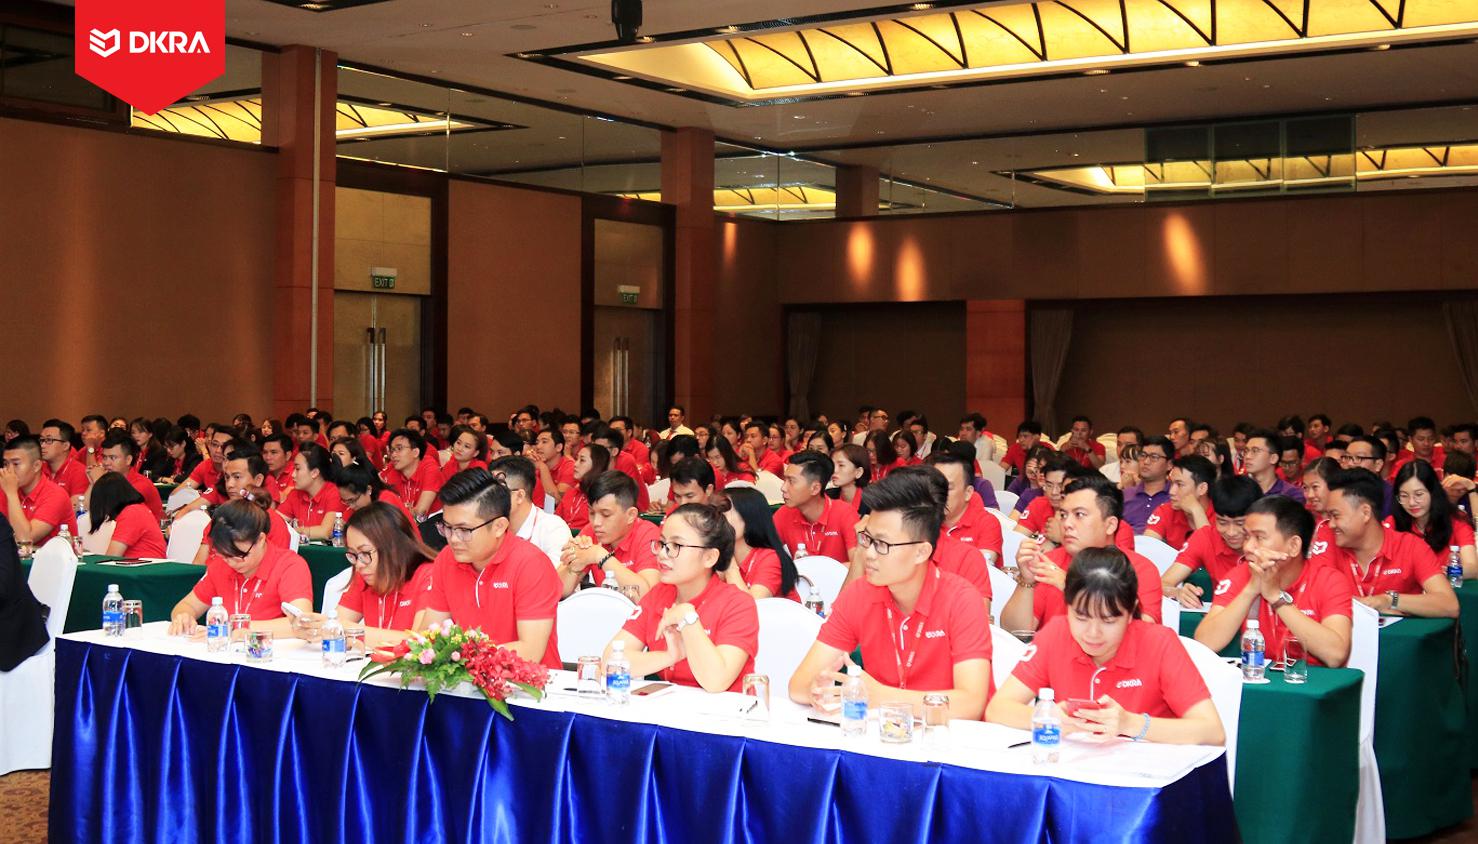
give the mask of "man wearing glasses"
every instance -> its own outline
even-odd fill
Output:
[[[465,629],[477,628],[523,658],[553,668],[560,668],[555,627],[556,609],[560,596],[560,581],[546,555],[534,545],[514,535],[510,527],[511,499],[508,486],[487,470],[476,467],[456,474],[441,489],[443,519],[436,527],[448,542],[433,562],[432,585],[424,597],[423,630],[449,619]]]
[[[816,640],[787,685],[791,699],[802,704],[835,697],[847,655],[860,647],[867,670],[861,674],[871,700],[908,702],[920,713],[925,694],[947,693],[951,718],[979,720],[988,698],[992,652],[987,614],[978,592],[959,576],[942,571],[932,560],[941,529],[943,509],[924,472],[899,472],[865,488],[862,498],[871,512],[858,536],[858,557],[866,576],[848,583],[842,590]]]
[[[197,631],[198,621],[210,606],[213,598],[220,597],[229,614],[250,614],[253,630],[268,631],[281,636],[294,635],[291,623],[284,615],[282,604],[287,603],[309,614],[313,613],[311,573],[304,559],[287,549],[268,542],[270,518],[267,510],[257,503],[239,499],[225,504],[213,511],[210,528],[210,548],[204,576],[175,606],[170,613],[172,635],[191,635]]]
[[[488,468],[491,473],[507,485],[510,495],[510,510],[508,516],[512,533],[539,548],[549,559],[551,566],[557,566],[562,550],[572,537],[568,523],[558,516],[534,506],[529,493],[535,486],[535,472],[533,460],[519,455],[509,455],[493,461]]]
[[[75,432],[71,424],[59,419],[47,419],[42,427],[39,439],[43,463],[42,476],[56,483],[71,497],[85,495],[90,485],[84,468],[81,463],[72,458],[70,442]]]
[[[66,525],[72,534],[77,536],[77,527],[68,496],[59,485],[42,477],[41,449],[32,437],[17,437],[4,445],[3,463],[0,467],[0,515],[4,515],[11,526],[17,540],[39,545],[56,535],[61,525]]]
[[[1364,469],[1370,471],[1380,480],[1384,493],[1382,508],[1382,518],[1392,515],[1394,504],[1394,489],[1392,484],[1386,480],[1385,466],[1388,453],[1386,445],[1378,436],[1360,436],[1350,442],[1346,447],[1345,452],[1339,459],[1341,469]]]
[[[390,438],[386,466],[381,475],[387,486],[398,495],[418,520],[424,520],[432,511],[443,482],[439,465],[435,459],[426,457],[426,444],[420,433],[411,429],[404,428],[394,431]]]
[[[1063,491],[1068,479],[1069,470],[1077,461],[1065,454],[1054,454],[1042,469],[1042,495],[1032,499],[1017,525],[1015,531],[1029,536],[1044,531],[1047,523],[1062,501]]]
[[[1128,523],[1136,535],[1144,532],[1150,517],[1161,505],[1170,501],[1168,478],[1174,447],[1170,439],[1162,436],[1151,436],[1146,438],[1141,446],[1137,469],[1141,483],[1123,490],[1123,520]]]
[[[1245,474],[1256,482],[1264,495],[1283,495],[1303,504],[1305,499],[1301,488],[1278,478],[1277,468],[1281,453],[1282,438],[1271,430],[1259,429],[1248,434],[1244,460]]]

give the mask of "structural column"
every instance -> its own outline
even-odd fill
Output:
[[[1026,309],[1024,300],[971,300],[966,303],[966,410],[979,412],[986,416],[990,430],[1010,440],[1015,429],[1013,424],[1025,418],[1027,405]]]
[[[843,165],[836,168],[836,214],[837,218],[868,217],[877,216],[879,204],[879,170],[875,167],[863,165]]]
[[[714,197],[714,135],[709,129],[681,128],[662,133],[661,187],[663,201],[676,207],[674,301],[674,375],[675,395],[670,400],[685,406],[690,420],[706,419],[713,413],[713,382],[715,375],[711,339],[715,327],[715,287],[718,275]]]
[[[263,143],[277,146],[275,263],[273,333],[273,415],[278,418],[313,405],[332,410],[333,384],[333,325],[336,72],[337,54],[295,44],[263,59]]]

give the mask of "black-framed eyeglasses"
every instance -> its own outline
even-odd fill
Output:
[[[227,553],[217,549],[218,554],[227,560],[243,560],[251,554],[262,540],[260,536],[256,541],[252,542],[247,548],[243,550],[239,546],[232,542],[232,549],[234,553]]]
[[[904,542],[891,542],[876,538],[865,530],[858,533],[858,541],[863,548],[873,550],[878,556],[887,556],[893,548],[911,545],[926,544],[926,540],[920,540]]]
[[[368,564],[374,562],[377,555],[377,549],[371,548],[366,551],[346,550],[345,555],[347,560],[351,565]]]
[[[1141,451],[1138,457],[1139,460],[1151,462],[1163,460],[1168,460],[1167,456],[1163,454],[1153,452]]]
[[[1344,458],[1352,462],[1359,461],[1357,462],[1374,461],[1380,459],[1373,456],[1357,455],[1346,452]]]
[[[38,439],[38,443],[44,445],[62,443],[67,441],[60,438],[50,437],[42,437]]]
[[[437,530],[442,536],[450,541],[467,541],[476,531],[493,523],[504,516],[496,516],[480,524],[470,528],[466,528],[448,525],[440,521],[436,526]]]
[[[659,539],[655,539],[650,542],[651,551],[656,555],[669,559],[675,558],[683,549],[708,549],[712,546],[691,545]]]

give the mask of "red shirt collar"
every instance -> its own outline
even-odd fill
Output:
[[[1074,648],[1074,662],[1094,666],[1099,670],[1118,669],[1127,670],[1133,668],[1136,662],[1138,649],[1142,639],[1143,625],[1148,623],[1138,619],[1133,619],[1127,625],[1125,634],[1113,657],[1101,666],[1097,666],[1091,657],[1079,647]],[[1063,625],[1067,627],[1067,622],[1064,618]],[[1067,635],[1071,638],[1070,629]]]
[[[937,563],[932,559],[926,564],[927,570],[924,583],[915,605],[914,614],[926,618],[930,615],[934,599],[938,592],[942,573],[939,569]],[[875,587],[873,601],[878,604],[886,605],[892,604],[896,609],[897,605],[891,592],[887,587]]]

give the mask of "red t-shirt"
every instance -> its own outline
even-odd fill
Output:
[[[64,462],[61,470],[54,473],[49,464],[43,461],[42,466],[42,477],[55,482],[64,489],[70,498],[79,495],[85,495],[90,485],[85,468],[77,461],[69,459]]]
[[[574,462],[567,458],[561,457],[555,468],[551,470],[551,475],[556,485],[563,483],[574,486]],[[546,495],[553,498],[558,496],[557,490],[550,490],[545,488],[542,482],[542,475],[535,469],[535,487],[531,499],[532,505],[537,509],[544,509]]]
[[[29,495],[23,490],[18,491],[22,511],[28,519],[45,521],[53,527],[46,537],[35,543],[38,547],[58,534],[61,525],[66,525],[73,536],[77,535],[77,525],[70,497],[59,485],[42,477],[38,477]],[[8,517],[8,496],[0,495],[0,513]]]
[[[449,547],[442,550],[434,560],[430,588],[425,594],[425,607],[432,611],[449,613],[455,623],[465,629],[480,628],[500,645],[517,640],[517,621],[554,620],[563,587],[548,557],[534,545],[511,534],[506,533],[500,546],[480,574],[471,564],[458,562]],[[556,631],[552,630],[541,663],[551,668],[560,668]]]
[[[748,657],[728,691],[742,691],[743,677],[754,670],[754,656],[757,651],[759,626],[755,601],[748,593],[714,575],[699,595],[690,601],[699,617],[699,622],[715,645],[729,645],[740,648]],[[660,582],[644,595],[638,607],[622,628],[642,642],[648,651],[666,651],[666,640],[658,628],[664,613],[678,602],[676,586]],[[659,673],[663,680],[685,686],[699,686],[685,658]]]
[[[339,602],[339,606],[360,613],[364,626],[392,630],[411,630],[415,616],[423,607],[426,595],[433,581],[434,565],[427,563],[417,567],[408,581],[399,588],[383,596],[370,588],[356,571]]]
[[[188,479],[196,484],[202,494],[206,489],[213,489],[220,483],[221,467],[207,459],[200,462],[192,471]]]
[[[767,548],[754,548],[742,562],[736,560],[733,564],[738,565],[740,574],[749,586],[762,586],[769,589],[772,597],[782,597],[800,602],[800,597],[793,587],[787,595],[780,595],[780,588],[782,579],[780,558],[775,551]]]
[[[115,525],[111,541],[125,544],[123,556],[130,557],[162,558],[165,554],[166,544],[158,521],[144,504],[132,504],[123,508],[114,519]]]
[[[1012,467],[1018,475],[1024,470],[1024,463],[1026,458],[1027,450],[1022,448],[1018,442],[1012,440],[1003,459],[1005,464]],[[1054,444],[1039,439],[1039,441],[1032,444],[1033,448],[1040,445],[1050,450],[1055,450]]]
[[[1175,631],[1161,625],[1131,619],[1116,653],[1101,667],[1072,638],[1067,619],[1059,617],[1038,632],[1011,674],[1035,694],[1042,688],[1052,688],[1058,701],[1074,699],[1097,700],[1106,694],[1130,713],[1144,713],[1154,717],[1180,717],[1197,704],[1212,697]]]
[[[1336,615],[1352,617],[1352,588],[1349,580],[1332,567],[1306,562],[1298,579],[1285,590],[1292,596],[1294,605],[1305,615],[1317,621]],[[1265,638],[1267,654],[1281,659],[1288,628],[1271,610],[1271,606],[1266,600],[1258,601],[1260,629]],[[1226,606],[1245,589],[1251,575],[1249,566],[1244,563],[1232,569],[1226,578],[1216,583],[1213,606]],[[1308,654],[1309,663],[1322,665],[1312,654]]]
[[[1033,533],[1043,532],[1047,522],[1054,512],[1054,508],[1047,496],[1043,494],[1032,499],[1017,524]]]
[[[565,494],[556,506],[555,513],[567,523],[572,530],[580,531],[589,525],[589,504],[583,492],[578,485],[573,485]]]
[[[143,497],[145,505],[153,515],[156,522],[163,519],[164,515],[163,505],[157,489],[151,481],[135,470],[131,470],[125,477],[134,488]]]
[[[343,504],[337,486],[331,483],[325,483],[317,495],[311,496],[303,490],[294,489],[278,508],[282,516],[290,521],[296,519],[301,528],[316,527],[323,524],[328,513],[333,512],[343,512]]]
[[[440,473],[442,478],[443,484],[459,472],[476,468],[488,468],[488,462],[476,459],[471,460],[466,467],[461,467],[457,460],[453,457],[440,467]]]
[[[1175,561],[1190,568],[1192,572],[1199,568],[1205,568],[1213,583],[1219,582],[1227,577],[1231,570],[1242,563],[1242,553],[1232,549],[1227,545],[1214,524],[1209,524],[1193,532]]]
[[[1384,539],[1381,548],[1365,571],[1361,574],[1353,552],[1332,543],[1326,552],[1310,562],[1321,562],[1332,566],[1349,579],[1356,597],[1367,597],[1393,590],[1401,594],[1414,594],[1422,592],[1422,584],[1433,576],[1443,576],[1446,561],[1438,557],[1423,540],[1412,534],[1384,528]]]
[[[993,596],[984,555],[973,546],[951,537],[942,532],[932,559],[942,571],[958,576],[973,586],[983,599],[989,600]]]
[[[954,687],[953,666],[972,659],[992,659],[992,650],[988,620],[978,593],[964,580],[931,564],[913,614],[904,620],[888,588],[871,584],[864,578],[848,583],[837,597],[830,614],[818,634],[817,641],[848,653],[860,647],[868,672],[881,683],[896,688],[918,690],[946,690]]]
[[[284,491],[291,492],[294,488],[292,476],[293,470],[290,462],[283,470],[275,474],[269,471],[265,476],[264,487],[276,502],[284,500]]]
[[[1153,529],[1166,544],[1182,550],[1193,532],[1189,518],[1185,512],[1175,507],[1171,501],[1158,506],[1146,522],[1146,531]],[[1209,523],[1214,526],[1215,515],[1213,507],[1208,499],[1204,504]]]
[[[1100,458],[1106,458],[1105,445],[1095,440],[1090,443],[1091,451],[1074,447],[1067,447],[1061,452],[1085,467],[1094,468],[1089,457],[1090,453]]]
[[[638,517],[622,540],[613,548],[606,549],[614,554],[614,559],[635,572],[658,568],[658,560],[651,548],[652,541],[661,538],[661,532],[659,527],[644,519]],[[602,584],[605,576],[604,569],[592,566],[587,570],[592,572],[596,585]],[[578,534],[595,540],[593,530],[588,524]]]
[[[952,538],[972,546],[981,551],[993,551],[1000,566],[1003,541],[1001,522],[986,510],[979,495],[972,491],[959,521],[955,525],[943,528],[943,532]]]
[[[622,451],[615,456],[613,468],[632,478],[636,485],[637,491],[637,507],[640,512],[645,512],[649,509],[650,503],[647,483],[644,479],[639,465],[629,453]]]
[[[414,510],[424,492],[437,492],[444,486],[439,464],[434,460],[424,457],[417,465],[409,479],[399,471],[389,466],[382,472],[382,478],[390,489],[397,494],[408,507]]]
[[[1134,568],[1138,583],[1137,591],[1142,611],[1158,623],[1162,620],[1162,595],[1160,575],[1155,565],[1146,558],[1132,551],[1124,551]],[[1033,613],[1039,630],[1052,619],[1066,614],[1067,608],[1063,591],[1055,586],[1038,582],[1033,590]],[[1066,549],[1059,547],[1047,553],[1047,559],[1066,572],[1071,567],[1071,559]]]
[[[798,508],[784,505],[774,513],[773,520],[778,535],[790,554],[795,558],[798,546],[804,544],[807,555],[816,555],[828,557],[846,565],[852,548],[856,547],[857,541],[855,526],[858,520],[857,512],[848,504],[822,496],[822,513],[814,523],[807,522]]]
[[[782,455],[766,448],[758,458],[758,462],[760,470],[783,477],[785,461],[785,457]]]
[[[249,577],[244,577],[231,568],[220,555],[212,551],[206,561],[206,572],[193,589],[193,594],[209,606],[213,597],[221,597],[226,610],[233,614],[244,612],[250,614],[253,620],[269,620],[283,617],[282,603],[302,599],[312,602],[313,597],[311,573],[305,560],[295,553],[268,543],[258,569]]]

